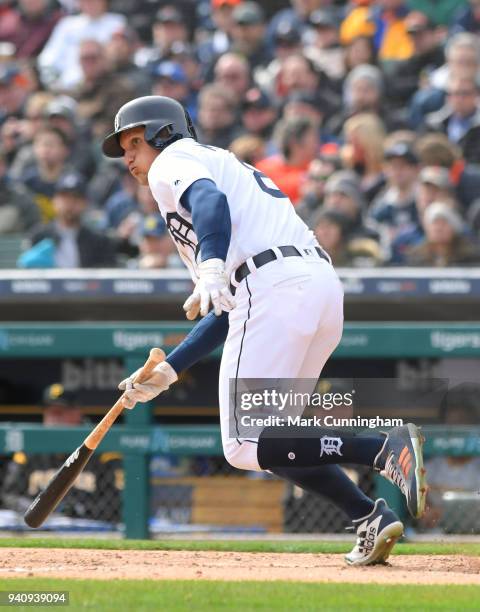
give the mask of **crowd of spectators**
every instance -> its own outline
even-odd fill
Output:
[[[121,162],[101,156],[102,138],[112,129],[115,113],[124,102],[141,95],[168,95],[180,101],[192,113],[201,143],[224,147],[271,178],[288,197],[337,265],[358,267],[392,265],[431,266],[476,265],[480,260],[480,0],[292,0],[256,2],[248,0],[178,0],[174,3],[150,0],[1,0],[0,9],[0,241],[9,234],[22,237],[23,250],[17,266],[32,268],[119,267],[153,268],[178,266],[179,261],[148,188],[137,186]]]

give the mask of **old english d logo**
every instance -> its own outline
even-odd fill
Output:
[[[168,230],[174,241],[185,248],[192,248],[195,259],[198,251],[198,247],[192,239],[196,239],[194,232],[193,226],[176,212],[168,212],[166,215],[166,222]]]

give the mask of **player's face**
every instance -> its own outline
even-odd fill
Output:
[[[159,152],[152,148],[144,139],[144,127],[138,127],[124,132],[120,135],[120,144],[124,151],[123,159],[129,171],[136,180],[142,185],[148,185],[148,172],[154,160],[158,156]]]

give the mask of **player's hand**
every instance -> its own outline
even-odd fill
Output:
[[[157,396],[162,392],[168,389],[170,385],[178,380],[177,374],[167,361],[163,361],[154,368],[150,377],[142,383],[135,383],[133,382],[141,370],[141,368],[122,381],[118,386],[120,390],[124,391],[123,398],[124,407],[132,410],[137,402],[145,402],[149,401]]]
[[[199,279],[192,294],[185,302],[183,308],[186,313],[187,319],[194,320],[200,312],[201,316],[206,316],[210,309],[210,304],[212,305],[215,315],[220,316],[222,312],[222,305],[224,310],[229,311],[235,307],[235,301],[229,287],[229,281],[225,271],[225,264],[223,260],[217,258],[213,258],[199,263]]]

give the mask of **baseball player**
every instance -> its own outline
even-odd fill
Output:
[[[266,470],[331,500],[349,516],[357,533],[357,545],[345,558],[350,565],[365,565],[384,562],[403,531],[403,525],[383,499],[372,501],[347,477],[337,463],[369,465],[400,488],[414,517],[423,515],[426,489],[419,430],[412,424],[395,428],[385,434],[356,435],[321,427],[300,434],[297,427],[266,426],[256,438],[241,435],[237,405],[229,406],[231,383],[235,389],[240,379],[318,379],[322,368],[341,339],[343,323],[343,289],[329,258],[308,228],[296,214],[290,201],[266,176],[225,150],[199,143],[189,115],[179,103],[167,97],[149,96],[132,100],[120,108],[116,116],[114,131],[102,143],[105,156],[122,159],[138,183],[149,186],[181,257],[189,271],[196,287],[183,306],[189,321],[201,317],[189,335],[168,356],[145,383],[131,385],[131,377],[121,382],[127,408],[153,399],[178,379],[179,373],[224,343],[219,379],[220,420],[224,455],[232,466],[247,470]]]

